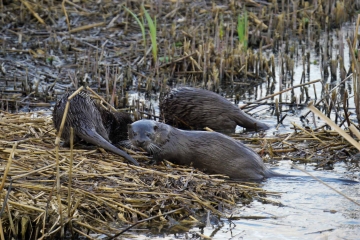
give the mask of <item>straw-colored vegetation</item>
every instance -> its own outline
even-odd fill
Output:
[[[227,180],[226,176],[209,176],[190,167],[178,166],[168,163],[160,165],[150,165],[147,156],[128,150],[143,166],[137,167],[126,163],[116,155],[104,151],[95,147],[78,146],[72,151],[61,147],[59,153],[60,191],[58,197],[56,191],[56,167],[55,134],[50,116],[45,112],[14,114],[1,112],[0,125],[1,142],[0,153],[1,159],[0,168],[4,170],[1,188],[2,217],[0,222],[3,236],[24,236],[34,239],[59,235],[65,227],[67,235],[71,234],[83,236],[101,234],[110,236],[135,223],[154,217],[158,217],[141,223],[138,227],[142,228],[167,229],[175,232],[188,230],[191,226],[205,224],[207,219],[202,216],[209,211],[215,216],[230,217],[232,208],[241,203],[245,204],[255,199],[268,202],[265,196],[272,193],[265,192],[255,183],[240,183]],[[355,148],[341,138],[336,131],[306,130],[294,123],[295,132],[272,138],[256,137],[236,138],[246,141],[262,155],[273,160],[281,159],[286,155],[292,160],[304,163],[318,161],[320,168],[324,167],[331,161],[340,161],[353,152]],[[178,224],[169,223],[169,219],[176,219]],[[175,211],[167,216],[160,216],[170,211]]]
[[[217,216],[230,216],[230,212],[219,211],[220,208],[229,210],[240,202],[246,203],[255,198],[260,199],[264,191],[255,184],[245,184],[227,181],[225,176],[210,176],[188,167],[175,166],[170,163],[166,165],[149,165],[147,157],[140,153],[129,152],[142,163],[142,167],[138,167],[125,163],[119,156],[91,147],[76,147],[72,153],[69,149],[61,148],[59,152],[60,184],[60,202],[56,194],[56,167],[55,134],[50,116],[46,113],[39,112],[19,114],[12,114],[5,112],[1,112],[0,117],[1,128],[0,167],[5,172],[2,176],[1,195],[1,205],[5,206],[1,220],[3,236],[21,236],[25,234],[27,239],[34,238],[47,237],[60,234],[62,226],[78,234],[83,235],[98,233],[113,234],[130,225],[145,219],[179,209],[170,216],[183,224],[187,224],[183,230],[202,221],[200,216],[208,211]],[[140,226],[145,227],[151,224],[160,228],[169,224],[165,217],[159,217]]]
[[[75,235],[93,239],[100,235],[113,236],[138,222],[137,228],[183,232],[195,225],[205,225],[207,215],[229,217],[233,207],[240,203],[246,204],[254,199],[267,202],[266,194],[258,184],[231,182],[224,176],[209,176],[190,167],[176,166],[171,164],[151,165],[147,156],[142,153],[126,150],[141,163],[141,167],[129,165],[116,155],[94,147],[79,145],[72,151],[63,147],[56,154],[55,133],[49,112],[11,113],[36,108],[49,108],[58,95],[68,88],[75,89],[85,85],[104,95],[105,99],[116,107],[131,111],[136,119],[146,116],[156,116],[152,100],[158,97],[155,93],[164,92],[169,84],[181,84],[194,85],[217,91],[230,89],[228,96],[238,101],[260,83],[267,82],[267,97],[247,104],[244,108],[254,108],[277,95],[280,99],[266,104],[272,105],[280,126],[282,107],[288,105],[306,106],[305,100],[309,99],[308,90],[316,82],[321,81],[325,94],[313,104],[328,116],[335,112],[345,115],[345,120],[335,122],[341,127],[352,129],[352,138],[359,139],[355,124],[348,118],[349,112],[346,104],[348,93],[341,95],[337,90],[353,73],[356,111],[360,120],[359,80],[359,65],[354,63],[351,70],[344,67],[344,52],[332,56],[333,42],[326,38],[323,45],[321,35],[351,19],[360,1],[335,1],[331,0],[309,1],[221,1],[164,1],[158,5],[151,1],[128,1],[96,0],[70,1],[0,0],[0,15],[2,28],[0,74],[0,166],[1,172],[0,199],[1,210],[0,227],[0,240],[13,238],[36,239]],[[304,163],[317,161],[320,168],[354,155],[358,150],[335,131],[320,126],[316,129],[304,128],[293,123],[293,133],[267,138],[259,134],[249,137],[235,137],[251,145],[267,162],[285,158]],[[319,80],[308,79],[312,63],[306,49],[310,43],[321,49],[323,78]],[[295,61],[303,63],[301,84],[293,86]],[[127,89],[145,92],[146,101],[129,101]],[[283,99],[282,93],[291,91],[298,86],[302,93],[299,98]],[[356,51],[358,41],[356,33],[350,42],[353,63],[358,59]],[[336,80],[340,65],[340,82],[335,88],[323,79],[330,75]],[[279,93],[274,92],[275,86],[280,86]],[[354,163],[349,168],[360,167]],[[360,23],[358,18],[356,32]],[[273,50],[276,55],[266,50]]]

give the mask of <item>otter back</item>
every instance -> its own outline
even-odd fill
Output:
[[[69,108],[65,122],[63,131],[61,136],[64,141],[64,145],[68,146],[70,142],[70,128],[74,128],[74,143],[82,139],[89,143],[96,145],[113,152],[125,158],[134,164],[139,165],[132,157],[123,151],[109,143],[108,133],[103,124],[101,115],[94,101],[86,93],[82,91],[73,98],[71,99]],[[53,112],[53,120],[55,128],[59,131],[67,100],[71,93],[65,93],[55,106]]]
[[[153,155],[156,160],[161,160],[165,159],[176,164],[187,165],[191,165],[200,170],[210,174],[224,174],[234,179],[249,180],[253,180],[257,181],[272,176],[273,172],[265,166],[260,156],[250,148],[239,142],[223,134],[215,132],[195,131],[189,131],[177,129],[165,124],[149,120],[140,120],[130,125],[128,131],[130,141],[133,146],[142,148]]]
[[[166,123],[184,129],[195,129],[202,130],[205,126],[217,131],[230,132],[234,132],[237,124],[247,129],[264,130],[268,129],[270,127],[262,122],[255,119],[244,112],[238,107],[219,95],[213,92],[201,89],[186,87],[174,89],[164,97],[160,103],[161,116],[165,119]]]

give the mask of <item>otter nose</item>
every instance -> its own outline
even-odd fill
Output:
[[[139,146],[143,146],[145,143],[145,141],[143,140],[137,140],[137,145]]]

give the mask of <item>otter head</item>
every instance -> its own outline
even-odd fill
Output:
[[[156,143],[157,130],[159,129],[157,122],[150,120],[140,120],[128,125],[128,133],[129,139],[132,145],[136,147],[140,147],[151,153],[153,153],[159,148]]]

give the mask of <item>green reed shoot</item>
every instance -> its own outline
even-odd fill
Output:
[[[247,12],[248,11],[244,10],[243,14],[238,16],[238,20],[237,29],[238,33],[239,43],[242,44],[243,48],[246,52],[247,48],[248,40],[248,19]]]
[[[126,11],[130,13],[135,19],[139,25],[140,26],[143,38],[143,39],[145,50],[146,53],[146,41],[145,28],[143,22],[141,22],[139,18],[129,9],[125,7],[124,7]]]
[[[224,24],[223,17],[224,16],[220,15],[220,20],[221,18],[220,22],[219,31],[219,36],[222,41],[224,34]]]
[[[150,32],[150,37],[152,45],[152,52],[154,60],[155,64],[157,60],[157,49],[156,32],[156,17],[154,18],[154,22],[144,7],[144,5],[143,5],[141,6],[144,12],[146,19],[147,20]]]

